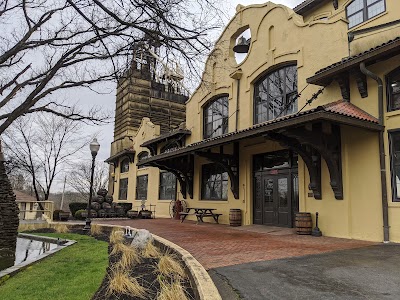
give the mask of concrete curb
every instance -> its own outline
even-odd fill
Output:
[[[186,266],[195,285],[196,290],[199,300],[222,300],[218,290],[215,285],[210,276],[204,268],[188,251],[177,245],[159,236],[152,234],[153,237],[156,242],[161,244],[170,249],[174,252],[178,254]],[[96,225],[107,227],[118,227],[124,230],[128,227],[133,230],[140,230],[134,227],[126,226],[105,224],[101,224],[97,223]]]

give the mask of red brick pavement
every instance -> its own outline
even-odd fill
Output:
[[[125,220],[95,221],[99,223],[129,226],[136,228],[143,228],[172,242],[180,246],[188,251],[207,269],[258,261],[278,259],[313,254],[328,252],[339,250],[357,248],[368,246],[374,243],[355,240],[324,237],[317,238],[309,236],[299,236],[294,234],[278,235],[267,233],[254,232],[239,230],[223,225],[204,223],[197,225],[193,222],[187,221],[180,223],[180,221],[169,219],[137,219],[133,220]]]

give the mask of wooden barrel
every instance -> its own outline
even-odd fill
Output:
[[[231,226],[241,226],[242,218],[241,210],[239,209],[230,209],[229,217],[230,225]]]
[[[101,208],[101,204],[97,202],[92,202],[91,204],[91,208],[95,210],[96,211],[97,211]]]
[[[98,213],[98,217],[101,218],[107,217],[106,216],[106,211],[102,209],[101,209],[96,213]]]
[[[110,209],[111,207],[111,205],[109,203],[105,202],[102,203],[102,208],[106,210]]]
[[[312,229],[312,222],[311,213],[301,212],[295,214],[295,222],[296,230],[297,234],[302,235],[311,235]]]

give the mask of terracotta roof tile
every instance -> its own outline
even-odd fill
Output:
[[[351,103],[344,100],[338,100],[338,101],[327,104],[322,106],[323,109],[328,112],[331,112],[347,116],[374,123],[379,123],[379,120],[358,107]]]

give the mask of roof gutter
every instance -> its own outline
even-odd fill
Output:
[[[383,225],[384,243],[390,243],[389,231],[388,208],[387,189],[386,166],[385,158],[384,131],[384,127],[379,133],[379,142],[380,164],[381,190],[382,204],[383,221]],[[381,78],[377,75],[366,68],[365,62],[360,62],[360,71],[364,74],[377,82],[378,86],[378,99],[379,123],[382,127],[383,125],[383,82]]]

